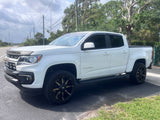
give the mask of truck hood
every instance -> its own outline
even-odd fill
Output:
[[[53,53],[58,54],[63,53],[61,52],[65,53],[69,53],[75,51],[72,49],[76,49],[74,47],[66,46],[59,46],[47,45],[44,45],[40,46],[32,46],[22,47],[12,48],[9,50],[7,51],[11,51],[14,52],[12,51],[17,52],[32,52],[32,54],[50,54],[50,51],[53,55]]]
[[[10,51],[36,51],[45,50],[54,49],[67,48],[64,46],[57,46],[47,45],[44,45],[40,46],[31,46],[23,47],[11,48]]]

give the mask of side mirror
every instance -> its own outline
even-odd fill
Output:
[[[91,49],[95,48],[95,46],[93,42],[86,42],[84,45],[83,49]]]

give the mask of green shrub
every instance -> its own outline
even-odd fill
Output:
[[[145,45],[145,42],[143,41],[136,40],[132,40],[131,43],[131,45]]]
[[[150,46],[154,47],[155,43],[154,41],[146,41],[145,44],[146,46]]]
[[[160,66],[160,42],[156,42],[154,48],[154,54],[153,61],[153,65]]]
[[[131,43],[131,45],[139,45],[146,46],[150,46],[154,47],[155,43],[154,41],[143,41],[137,40],[133,40]]]

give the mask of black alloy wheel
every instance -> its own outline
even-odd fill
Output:
[[[146,76],[146,70],[147,72],[145,65],[142,63],[136,63],[134,66],[133,70],[130,75],[130,78],[133,83],[140,84],[145,82]]]
[[[137,80],[142,81],[144,81],[146,77],[146,68],[143,66],[139,66],[137,70],[136,75]]]
[[[75,78],[73,74],[69,72],[65,71],[57,71],[59,72],[55,72],[51,75],[49,80],[45,88],[45,94],[46,98],[50,101],[49,102],[53,103],[57,102],[55,103],[62,104],[68,102],[71,98],[74,92],[75,86]]]

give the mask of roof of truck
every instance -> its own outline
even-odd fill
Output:
[[[120,33],[113,32],[105,31],[82,31],[78,32],[72,32],[75,33],[84,33],[88,34],[97,33],[105,33],[116,34],[123,35]]]

